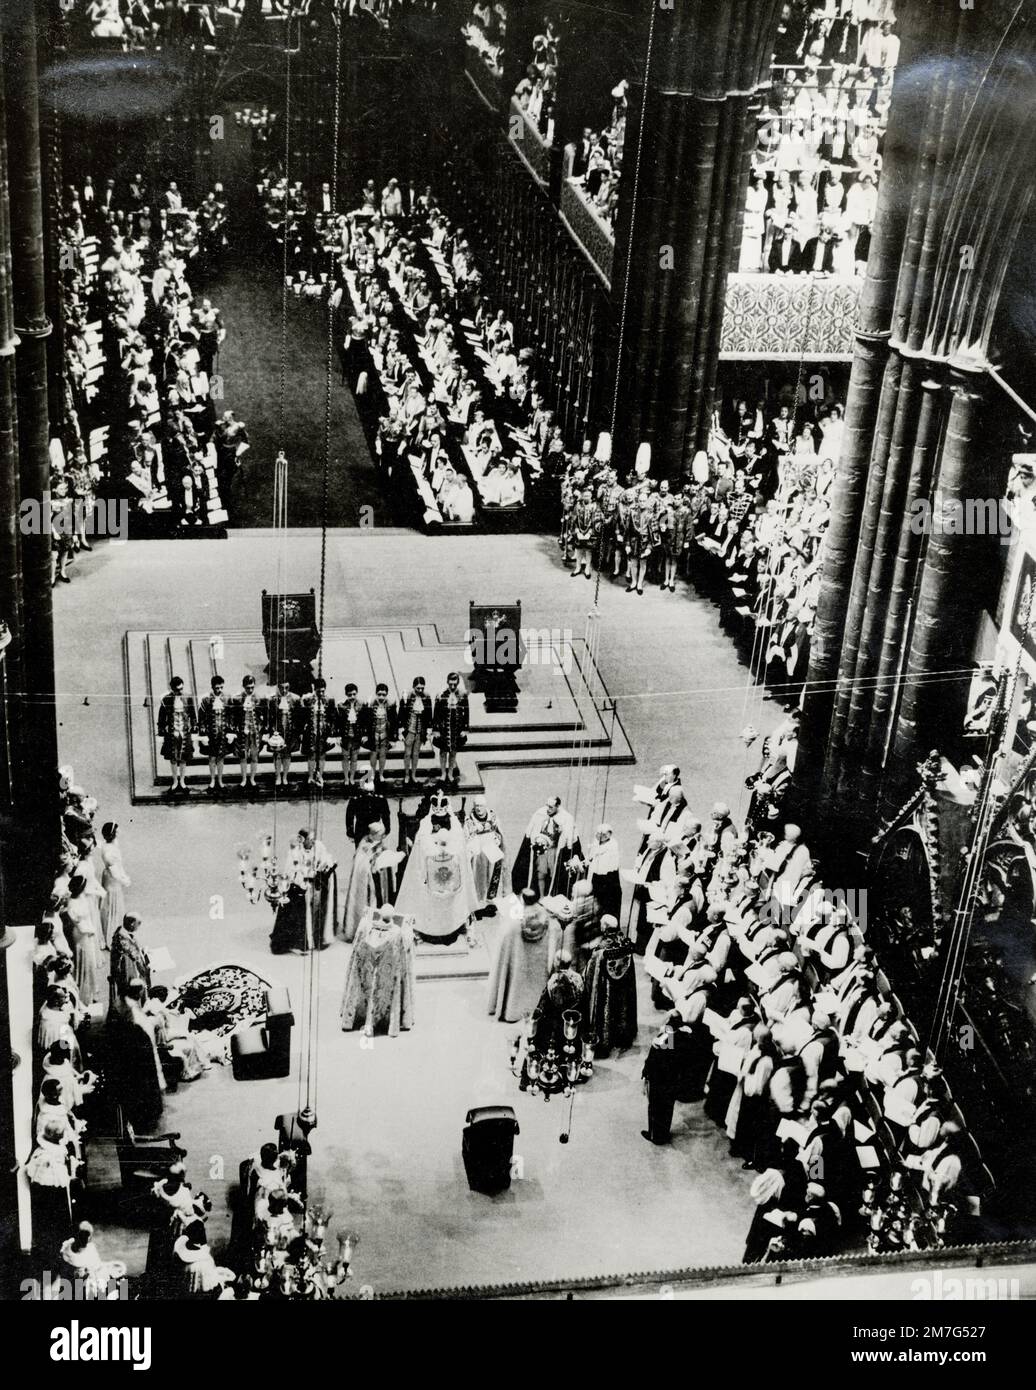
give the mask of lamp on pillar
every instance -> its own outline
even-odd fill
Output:
[[[694,481],[700,485],[708,483],[710,476],[710,468],[707,450],[701,449],[696,452],[692,461],[691,474]]]

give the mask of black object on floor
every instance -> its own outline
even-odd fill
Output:
[[[462,1138],[462,1156],[469,1186],[474,1191],[493,1195],[510,1187],[514,1137],[520,1132],[513,1108],[509,1106],[482,1106],[468,1111]]]
[[[291,1055],[291,1032],[294,1021],[287,989],[274,985],[267,990],[265,1021],[246,1024],[234,1032],[231,1039],[231,1055],[233,1075],[238,1080],[283,1078],[289,1075]]]

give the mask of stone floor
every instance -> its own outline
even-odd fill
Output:
[[[432,979],[419,983],[415,1030],[368,1050],[338,1029],[337,1006],[345,974],[346,948],[337,945],[321,957],[316,1045],[318,1130],[311,1185],[334,1211],[332,1226],[360,1232],[356,1278],[381,1290],[482,1284],[737,1262],[750,1218],[748,1181],[698,1107],[683,1107],[673,1148],[653,1149],[639,1137],[646,1116],[639,1075],[654,1016],[642,984],[642,1027],[636,1049],[606,1062],[576,1100],[571,1142],[561,1147],[562,1105],[520,1096],[507,1066],[514,1030],[488,1019],[483,979]],[[271,533],[234,532],[227,541],[112,544],[76,561],[76,582],[55,594],[61,754],[99,801],[101,818],[120,821],[131,906],[144,915],[147,944],[171,952],[170,982],[214,961],[237,960],[301,994],[303,962],[268,953],[269,909],[249,906],[238,885],[235,847],[273,828],[290,835],[314,813],[323,840],[349,869],[341,804],[130,806],[127,776],[127,717],[122,668],[123,635],[128,629],[259,629],[259,591],[273,586],[279,557],[289,591],[317,582],[320,542],[317,533],[296,533],[279,543]],[[693,807],[704,815],[716,798],[743,809],[742,783],[751,766],[738,733],[747,722],[768,731],[781,712],[746,692],[746,678],[709,605],[689,592],[630,595],[604,582],[590,632],[600,670],[638,759],[635,767],[581,769],[572,765],[491,771],[485,785],[513,854],[530,812],[557,790],[587,835],[604,818],[613,825],[628,864],[638,839],[631,785],[653,779],[661,762],[679,759]],[[550,538],[532,536],[432,538],[377,528],[331,533],[328,545],[326,626],[436,624],[444,642],[462,639],[469,598],[522,599],[527,624],[586,636],[594,586],[568,578]],[[222,1070],[183,1088],[167,1102],[167,1122],[184,1136],[192,1179],[211,1193],[218,1208],[238,1161],[269,1136],[273,1116],[299,1099],[296,1071],[285,1082],[237,1083]],[[460,1132],[468,1106],[491,1101],[516,1105],[522,1176],[498,1199],[469,1193],[460,1160]],[[221,900],[222,920],[210,915],[214,899]]]

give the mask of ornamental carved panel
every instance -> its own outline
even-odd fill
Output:
[[[516,99],[512,96],[510,104],[511,118],[511,143],[541,185],[546,186],[550,176],[550,149],[540,132]]]
[[[610,286],[614,253],[614,238],[608,226],[588,202],[579,186],[567,178],[562,182],[561,195],[561,214],[571,233],[578,241],[606,283]]]
[[[803,356],[816,360],[852,360],[862,279],[830,276],[750,274],[732,274],[728,277],[720,353],[724,359],[796,359]]]

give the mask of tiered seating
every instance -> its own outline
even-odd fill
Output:
[[[387,235],[380,250],[364,229],[371,219],[353,213],[350,246],[341,269],[356,322],[371,322],[374,335],[366,350],[388,412],[380,420],[375,449],[393,478],[397,460],[403,456],[420,503],[424,524],[440,526],[471,525],[476,503],[481,516],[522,512],[527,487],[540,471],[529,434],[509,418],[508,382],[494,370],[496,363],[473,319],[463,314],[455,276],[428,226],[420,241]],[[477,400],[499,402],[486,441],[467,441],[462,435]],[[399,327],[377,332],[380,317]],[[410,371],[398,381],[401,355]],[[432,295],[441,296],[442,312],[433,307]],[[371,307],[379,294],[376,317]]]
[[[199,351],[205,326],[192,308],[187,273],[199,254],[198,217],[184,208],[175,184],[168,187],[151,219],[144,189],[134,182],[125,196],[118,191],[107,209],[87,202],[87,216],[103,230],[87,236],[80,193],[70,188],[63,231],[65,312],[68,324],[67,357],[75,438],[65,439],[64,457],[73,458],[81,441],[91,478],[111,497],[124,498],[143,525],[160,521],[159,530],[220,528],[229,520],[220,491],[209,378]],[[217,215],[225,204],[212,191],[205,202]]]

